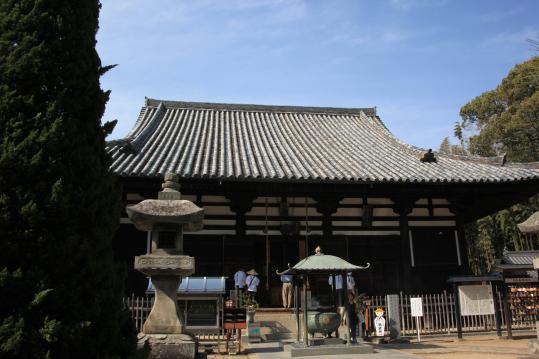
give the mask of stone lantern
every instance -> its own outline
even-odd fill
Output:
[[[150,253],[135,257],[134,268],[151,278],[155,290],[155,300],[150,313],[143,326],[142,332],[139,336],[139,343],[148,344],[151,350],[149,358],[194,358],[197,350],[196,339],[191,335],[184,332],[184,322],[177,304],[177,290],[183,277],[193,274],[195,267],[195,259],[183,253],[183,230],[194,231],[202,230],[204,210],[200,208],[190,201],[182,200],[177,175],[167,172],[163,186],[163,191],[159,192],[158,199],[148,199],[137,204],[126,207],[127,213],[137,229],[148,232],[151,239]]]

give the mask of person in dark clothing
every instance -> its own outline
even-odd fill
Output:
[[[355,296],[353,292],[348,292],[348,299],[346,307],[350,330],[349,336],[352,343],[357,343],[356,332],[358,324],[358,317],[356,309]]]

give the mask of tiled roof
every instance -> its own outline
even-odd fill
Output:
[[[125,139],[108,142],[107,148],[113,159],[112,170],[119,176],[150,177],[162,177],[168,170],[177,173],[183,178],[239,179],[269,181],[298,181],[313,182],[328,181],[351,182],[501,182],[539,179],[539,169],[502,165],[501,158],[460,157],[436,154],[437,162],[423,162],[419,160],[425,151],[402,143],[389,132],[372,108],[351,109],[220,104],[163,101],[147,99],[132,130]]]
[[[504,251],[502,259],[504,265],[505,264],[531,265],[533,264],[533,259],[539,257],[539,251]]]

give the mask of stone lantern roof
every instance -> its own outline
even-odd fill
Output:
[[[175,224],[182,225],[183,230],[190,231],[197,231],[202,229],[203,224],[204,210],[200,208],[190,201],[181,199],[180,186],[178,183],[178,175],[171,173],[167,173],[163,185],[163,191],[159,193],[158,199],[147,199],[137,204],[125,207],[128,215],[137,229],[144,231],[152,231],[156,225],[171,224]]]

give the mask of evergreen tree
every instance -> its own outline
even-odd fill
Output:
[[[449,137],[445,137],[442,141],[439,147],[438,151],[442,153],[450,153],[451,149],[451,145],[449,139]]]
[[[105,151],[105,137],[114,124],[100,122],[108,96],[100,87],[99,78],[108,68],[102,67],[95,47],[100,5],[98,0],[2,0],[0,4],[0,294],[0,358],[98,358],[129,357],[133,355],[136,341],[134,326],[122,305],[123,283],[122,271],[114,263],[112,253],[112,237],[119,220],[119,196],[113,175],[108,171],[110,160]]]
[[[506,153],[508,162],[526,162],[539,161],[539,56],[535,56],[526,62],[516,65],[496,89],[484,93],[463,106],[460,112],[462,120],[455,126],[455,134],[472,154],[491,156]],[[469,248],[470,267],[477,273],[483,273],[489,270],[494,258],[499,258],[504,250],[527,250],[539,248],[539,236],[525,236],[520,233],[516,225],[539,209],[539,194],[524,203],[518,204],[509,208],[470,224],[466,229]]]
[[[471,153],[486,156],[494,156],[503,153],[507,153],[507,160],[519,162],[539,161],[539,56],[535,56],[526,62],[516,65],[496,89],[484,93],[471,101],[461,108],[460,114],[462,119],[455,129],[455,135],[468,145],[468,149]],[[465,136],[467,130],[472,132],[470,136]]]
[[[460,145],[456,144],[452,144],[449,139],[449,137],[445,137],[442,141],[439,147],[438,151],[445,154],[456,155],[465,155],[467,154],[465,149]]]

